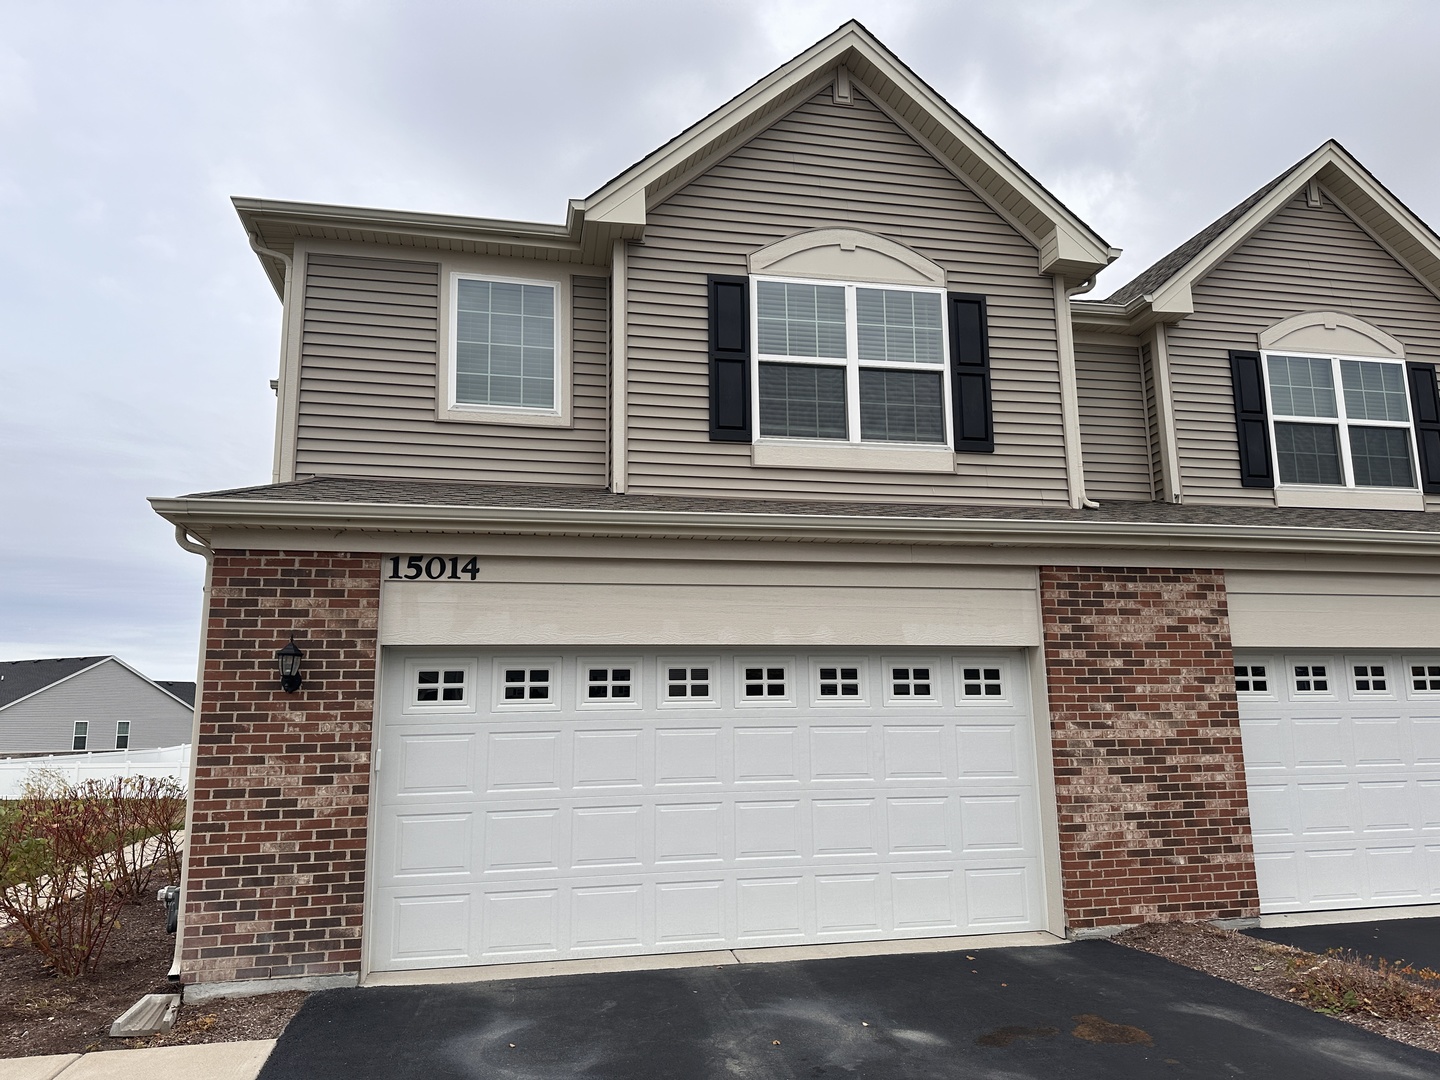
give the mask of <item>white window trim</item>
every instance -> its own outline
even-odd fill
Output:
[[[802,453],[793,459],[787,453],[769,454],[759,449],[763,446],[828,451],[843,447],[898,452],[867,461],[856,460],[849,467],[954,471],[951,371],[945,288],[888,283],[752,274],[749,279],[750,360],[752,428],[756,450],[756,464],[811,466],[829,465],[822,455]],[[848,439],[817,439],[761,435],[760,420],[759,364],[780,363],[845,368]],[[846,357],[801,357],[762,353],[759,346],[758,321],[758,284],[762,281],[844,288],[846,308]],[[856,288],[936,294],[941,299],[941,362],[936,365],[903,361],[859,360]],[[859,385],[860,368],[934,373],[937,369],[942,377],[941,408],[944,436],[941,443],[912,443],[862,440]],[[913,467],[901,455],[912,455]]]
[[[1424,499],[1419,487],[1419,466],[1414,428],[1414,411],[1404,359],[1312,353],[1274,349],[1261,351],[1261,366],[1265,385],[1268,431],[1273,462],[1277,505],[1331,507],[1342,502],[1373,509],[1424,509]],[[1278,443],[1275,430],[1277,422],[1331,426],[1336,429],[1345,484],[1339,485],[1285,483],[1280,476]],[[1272,355],[1329,361],[1336,402],[1337,417],[1278,416],[1271,384],[1269,361]],[[1347,414],[1340,365],[1341,360],[1392,365],[1400,369],[1409,420],[1403,422],[1359,419],[1352,422]],[[1407,432],[1411,469],[1415,483],[1410,487],[1362,487],[1355,484],[1349,433],[1351,424],[1358,427],[1382,427],[1403,429]]]
[[[89,721],[75,721],[72,731],[72,752],[88,750],[89,726]],[[78,740],[79,746],[74,745]]]
[[[130,726],[130,721],[117,721],[116,726],[116,749],[128,749],[131,735]],[[120,741],[123,737],[125,745],[121,746]]]
[[[515,266],[515,272],[508,272],[504,262],[459,266],[447,263],[443,268],[445,294],[441,307],[443,322],[437,379],[437,419],[475,423],[559,427],[570,427],[572,423],[572,361],[570,345],[570,283],[566,277],[535,276],[532,266]],[[457,402],[456,397],[458,314],[458,284],[459,280],[479,280],[549,287],[554,290],[555,301],[554,384],[554,406],[548,409]]]

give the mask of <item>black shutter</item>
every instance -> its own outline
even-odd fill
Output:
[[[956,451],[989,453],[995,450],[988,347],[987,311],[984,295],[949,293],[948,298],[953,403],[952,414]]]
[[[1406,367],[1414,413],[1415,433],[1419,459],[1420,485],[1426,494],[1440,494],[1440,388],[1437,384],[1436,364],[1407,363]]]
[[[749,315],[749,278],[711,275],[708,279],[709,301],[710,440],[751,442]]]
[[[1272,463],[1261,357],[1258,352],[1230,351],[1230,359],[1242,487],[1273,488],[1275,483]]]

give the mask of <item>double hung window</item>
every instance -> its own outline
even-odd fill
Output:
[[[943,289],[755,277],[751,279],[757,421],[759,437],[862,443],[948,445],[949,375]]]
[[[1411,417],[1404,362],[1268,353],[1264,357],[1278,478],[1281,485],[1319,485],[1356,488],[1415,489],[1416,481]]]

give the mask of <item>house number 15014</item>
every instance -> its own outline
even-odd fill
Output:
[[[460,580],[464,578],[475,582],[481,569],[475,556],[462,562],[463,556],[435,556],[410,555],[410,556],[389,556],[390,572],[386,580],[399,581],[432,580]]]

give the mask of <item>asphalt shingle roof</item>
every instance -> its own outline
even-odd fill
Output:
[[[192,681],[153,680],[155,684],[186,703],[193,708],[195,702],[196,684]]]
[[[1064,504],[1044,506],[1001,506],[883,502],[834,502],[720,497],[614,494],[603,489],[545,485],[501,485],[469,482],[351,477],[315,477],[291,482],[193,494],[185,498],[356,504],[379,506],[440,506],[490,508],[595,510],[617,512],[676,512],[1035,521],[1183,524],[1440,532],[1440,514],[1402,511],[1320,509],[1233,505],[1170,504],[1157,502],[1106,502],[1097,509],[1075,510]]]
[[[91,656],[89,657],[55,658],[5,662],[0,662],[0,708],[42,689],[87,668],[106,660],[108,656]]]
[[[1125,304],[1138,297],[1153,292],[1181,271],[1215,239],[1223,233],[1299,168],[1312,155],[1307,155],[1240,203],[1111,294],[1102,302]]]

